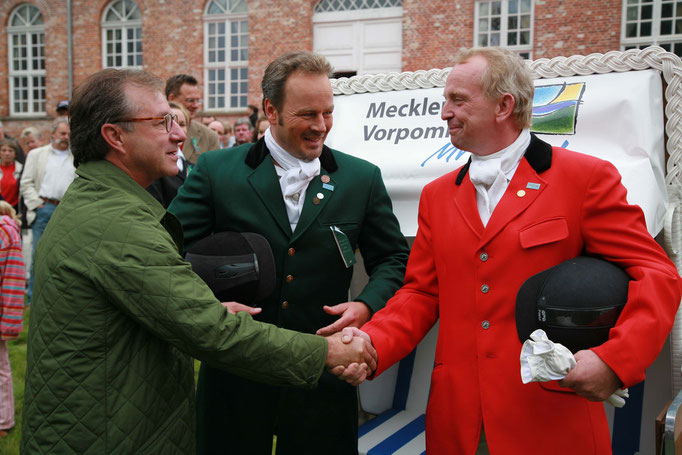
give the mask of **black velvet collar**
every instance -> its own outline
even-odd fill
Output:
[[[552,157],[552,149],[551,145],[539,139],[535,134],[531,134],[531,141],[524,155],[524,156],[530,165],[537,173],[541,173],[547,170],[551,167]],[[460,185],[468,171],[471,161],[471,156],[469,160],[461,169],[456,179],[456,184]]]

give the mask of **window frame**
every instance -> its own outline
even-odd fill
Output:
[[[518,54],[527,59],[533,59],[534,27],[534,1],[530,1],[529,43],[525,45],[518,44],[512,45],[507,44],[509,28],[508,27],[509,15],[509,0],[477,0],[474,3],[474,23],[473,46],[480,47],[479,40],[479,34],[484,33],[479,29],[480,9],[480,5],[484,3],[492,4],[495,1],[501,2],[500,25],[500,40],[499,47],[507,49]],[[518,31],[526,30],[525,28],[521,28],[519,23],[519,28],[515,29]],[[489,43],[486,47],[492,47]],[[522,0],[519,0],[519,7]],[[491,33],[488,29],[487,33]]]
[[[133,0],[111,0],[103,10],[100,23],[101,29],[101,62],[102,68],[115,68],[119,69],[126,68],[131,68],[142,69],[144,62],[142,24],[142,18],[138,19],[129,19],[125,18],[121,20],[111,21],[107,21],[106,17],[113,8],[115,4],[129,1],[134,4],[141,17],[141,12],[137,3]],[[108,65],[107,60],[109,56],[107,50],[109,42],[107,35],[109,31],[120,31],[121,36],[120,40],[121,46],[121,65]],[[139,53],[136,50],[131,53],[128,52],[128,46],[131,40],[127,37],[130,30],[135,34],[139,31],[139,37],[132,37],[133,46],[139,41],[140,45]],[[137,56],[139,54],[141,62],[139,65],[127,65],[129,55]],[[114,60],[118,54],[111,54]],[[113,40],[114,46],[117,41]],[[128,15],[132,12],[127,12]]]
[[[246,7],[246,11],[219,13],[207,13],[214,0],[210,0],[206,5],[203,17],[204,35],[203,55],[204,61],[203,111],[208,112],[242,113],[248,106],[249,83],[248,56],[250,35],[249,30],[248,3],[244,0],[243,3]],[[241,46],[239,42],[236,49],[230,45],[232,35],[231,28],[234,22],[239,29],[244,21],[246,25],[246,47]],[[224,25],[225,46],[221,48],[217,44],[213,47],[208,46],[212,37],[219,38],[220,34],[210,34],[211,25],[219,26],[220,24]],[[224,51],[224,61],[209,62],[210,52]],[[248,58],[231,61],[230,54],[234,49],[239,53],[245,49]],[[232,84],[240,85],[246,83],[245,90],[238,90],[236,95],[231,89]],[[212,80],[210,76],[213,71],[217,72],[224,71],[224,79],[216,78]],[[232,71],[245,72],[244,77],[239,77],[235,80],[232,76]],[[231,96],[238,96],[238,104],[235,108],[231,106]],[[241,30],[237,30],[237,37],[238,41],[244,34]],[[222,83],[224,89],[223,93],[219,93],[219,87]],[[217,106],[210,107],[214,99]],[[214,87],[216,93],[211,94],[210,90]],[[223,107],[218,105],[220,100],[224,103]]]
[[[627,11],[629,6],[635,6],[628,4],[628,0],[623,0],[621,5],[622,9],[621,22],[620,45],[621,51],[634,48],[641,49],[653,45],[663,46],[670,45],[670,51],[674,53],[674,45],[679,43],[681,51],[678,55],[682,54],[682,33],[666,35],[661,35],[661,23],[662,19],[661,14],[663,4],[663,0],[652,0],[651,36],[626,37],[627,25],[632,22],[628,22],[627,17]],[[641,0],[638,0],[637,6],[639,7],[637,20],[633,21],[638,24],[642,24],[641,11]],[[673,11],[672,21],[674,30],[674,22],[677,17],[682,21],[682,16],[675,16]],[[678,0],[672,0],[673,7],[678,4],[682,5],[682,1]],[[666,0],[666,4],[672,1]]]
[[[45,28],[42,12],[37,6],[27,3],[23,3],[14,8],[9,16],[6,30],[7,36],[8,55],[9,105],[9,114],[13,117],[28,117],[43,116],[47,114],[46,107],[46,81]],[[14,70],[14,36],[24,36],[25,39],[27,70]],[[38,14],[32,14],[32,24],[17,26],[11,25],[15,16],[26,8],[34,9]],[[25,100],[16,101],[15,90],[22,90],[15,85],[15,78],[26,78],[26,88],[27,96]],[[38,47],[38,62],[42,61],[42,69],[32,69],[36,58],[31,50]],[[17,110],[15,104],[25,102],[27,107],[26,111]],[[35,83],[35,78],[42,78],[42,85]],[[42,93],[42,99],[35,96],[36,90]],[[39,41],[37,45],[33,44],[33,39],[36,35]],[[36,103],[42,106],[42,110],[35,108]],[[40,23],[34,24],[39,19]]]
[[[381,0],[370,0],[366,1],[354,0],[348,0],[341,4],[336,1],[320,0],[315,3],[313,9],[313,13],[316,14],[335,13],[349,11],[362,11],[366,13],[362,18],[367,19],[366,12],[369,10],[379,10],[389,8],[402,8],[403,4],[402,0],[389,0],[395,4],[387,5],[380,5],[376,3]],[[360,5],[346,5],[347,1],[358,3],[359,1]],[[335,8],[338,4],[339,9],[329,9],[329,7],[324,4],[332,3],[331,8]],[[372,5],[368,4],[369,1]]]

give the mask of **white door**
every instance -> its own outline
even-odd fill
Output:
[[[314,51],[327,57],[337,73],[354,73],[358,75],[401,71],[402,45],[402,7],[392,7],[316,13],[313,15]]]

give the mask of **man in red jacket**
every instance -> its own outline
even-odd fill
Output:
[[[647,231],[641,208],[628,204],[618,171],[606,161],[551,146],[530,134],[534,90],[532,76],[518,56],[495,48],[461,50],[445,85],[442,118],[447,121],[452,144],[473,154],[467,165],[428,184],[422,192],[419,210],[419,230],[408,262],[405,285],[363,328],[378,352],[377,375],[412,351],[433,325],[440,319],[439,334],[426,418],[426,452],[436,454],[473,454],[487,442],[491,454],[611,454],[608,426],[602,402],[619,387],[629,387],[643,380],[645,369],[654,361],[671,329],[682,291],[680,276],[668,257]],[[521,384],[519,357],[522,345],[515,327],[515,297],[522,283],[532,275],[581,254],[600,257],[623,268],[631,278],[627,304],[605,344],[576,353],[577,366],[560,382]]]

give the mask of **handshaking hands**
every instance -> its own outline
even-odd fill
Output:
[[[331,373],[353,385],[358,385],[366,379],[376,369],[378,358],[369,336],[357,328],[346,326],[350,324],[357,324],[361,325],[369,319],[369,310],[363,302],[347,302],[331,307],[325,307],[325,311],[331,314],[336,314],[341,317],[333,324],[318,330],[317,334],[322,336],[327,335],[328,347],[326,366]],[[261,312],[262,308],[252,307],[236,302],[220,302],[231,313],[247,312],[253,316]]]
[[[345,381],[353,385],[357,385],[364,381],[376,369],[378,360],[376,351],[372,345],[370,337],[365,333],[354,327],[346,327],[342,331],[328,337],[328,352],[326,365],[330,372]]]

